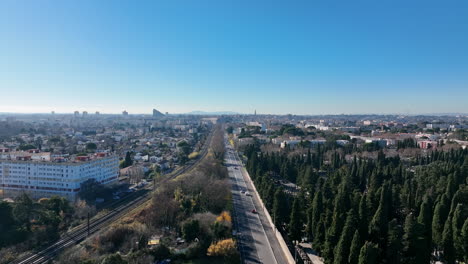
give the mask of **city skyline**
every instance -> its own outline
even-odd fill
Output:
[[[8,1],[0,4],[0,90],[2,94],[1,112],[30,113],[69,113],[75,110],[106,113],[147,113],[154,107],[164,113],[185,113],[193,111],[230,111],[242,113],[289,114],[403,114],[468,113],[468,29],[467,2],[456,1],[444,4],[429,1],[378,3],[365,1],[359,4],[307,3],[299,1],[295,4],[260,2],[253,4],[242,1],[232,4],[207,1],[185,3],[184,7],[176,4],[141,2],[137,5],[129,2],[104,2],[82,1],[79,5],[69,2],[46,2]]]

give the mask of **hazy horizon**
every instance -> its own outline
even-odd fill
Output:
[[[361,113],[310,113],[306,114],[286,113],[254,113],[256,112],[248,113],[244,112],[224,111],[206,111],[192,110],[194,111],[182,112],[168,112],[169,115],[204,115],[202,114],[211,115],[254,115],[252,114],[261,115],[287,115],[310,116],[322,116],[347,115],[351,116],[356,115],[392,115],[415,116],[443,116],[464,115],[468,115],[468,112],[448,112],[416,113],[379,113],[375,112]],[[80,116],[85,111],[92,116],[97,112],[101,115],[121,115],[123,111],[127,111],[129,115],[152,115],[152,111],[142,112],[130,112],[125,109],[119,112],[111,112],[91,111],[86,110],[80,111],[78,109]],[[16,114],[21,115],[36,115],[51,114],[51,111],[47,112],[4,112],[0,111],[0,115]],[[75,111],[71,112],[58,112],[54,111],[54,114],[61,115],[73,115]],[[166,114],[166,111],[161,113]]]

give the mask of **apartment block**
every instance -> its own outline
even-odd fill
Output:
[[[117,182],[119,171],[119,164],[118,157],[108,153],[99,153],[86,156],[66,157],[50,157],[50,153],[34,153],[24,152],[22,156],[19,152],[11,152],[11,156],[7,155],[7,151],[3,150],[0,160],[0,190],[2,198],[10,197],[14,197],[23,192],[28,193],[34,198],[50,197],[54,195],[62,196],[74,201],[80,189],[80,184],[89,179],[94,179],[103,184],[111,184]]]

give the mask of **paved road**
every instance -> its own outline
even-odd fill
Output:
[[[269,226],[264,212],[259,202],[254,194],[252,186],[248,179],[245,169],[239,159],[237,153],[226,141],[226,152],[225,159],[228,169],[232,187],[231,189],[234,209],[234,227],[237,232],[236,235],[239,243],[239,247],[243,263],[260,263],[270,264],[280,263],[278,264],[288,263],[274,234],[274,230]],[[251,213],[254,208],[258,213]]]

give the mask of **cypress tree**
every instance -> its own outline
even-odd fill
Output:
[[[314,229],[313,228],[314,226],[312,222],[312,207],[309,207],[306,213],[307,215],[307,221],[305,231],[306,236],[308,241],[311,241],[313,238]]]
[[[462,244],[462,228],[464,223],[467,218],[468,220],[468,213],[467,215],[466,210],[463,205],[464,204],[458,203],[460,204],[457,204],[456,208],[453,214],[452,223],[452,229],[453,235],[452,237],[454,244],[456,258],[460,258],[460,260],[463,256],[464,249]]]
[[[288,235],[291,241],[300,241],[302,233],[302,229],[303,225],[301,214],[301,210],[299,202],[300,198],[295,198],[293,202],[290,218],[289,227],[289,231]]]
[[[404,254],[403,263],[411,264],[416,263],[416,257],[417,253],[418,253],[416,248],[417,238],[417,229],[415,220],[413,214],[409,213],[405,220],[404,227],[403,246],[404,246],[403,250]]]
[[[358,264],[375,264],[377,263],[378,251],[378,246],[372,242],[367,241],[365,242],[360,251]]]
[[[351,263],[358,263],[359,258],[360,250],[362,246],[362,242],[358,231],[357,229],[354,233],[350,248],[350,254],[349,252],[348,262]]]
[[[316,192],[312,203],[311,220],[311,225],[312,223],[311,230],[317,229],[316,228],[320,220],[320,218],[323,212],[323,200],[322,191],[318,190],[320,191]]]
[[[367,202],[367,195],[363,194],[361,198],[359,205],[359,221],[358,226],[360,234],[360,235],[363,240],[367,238],[368,232],[368,228],[369,216],[369,212]]]
[[[434,213],[432,221],[432,237],[436,247],[440,247],[442,244],[442,234],[444,229],[444,225],[449,213],[449,200],[447,194],[443,194],[438,202],[435,207]]]
[[[381,247],[385,244],[387,232],[388,218],[388,212],[389,208],[388,206],[389,196],[388,192],[389,184],[385,183],[382,188],[380,197],[379,206],[372,220],[369,225],[369,232],[371,240],[375,242],[378,242]]]
[[[323,219],[320,219],[320,220],[315,229],[314,228],[314,233],[312,247],[319,252],[323,252],[324,251],[325,243],[324,245],[326,229]]]
[[[388,223],[388,236],[387,243],[386,258],[388,262],[388,263],[397,264],[401,263],[402,239],[402,234],[400,226],[398,224],[398,220],[394,219]]]
[[[446,264],[454,264],[455,262],[455,251],[453,243],[453,239],[452,222],[451,218],[449,217],[446,222],[444,228],[442,241],[443,255],[443,259],[445,260]]]
[[[278,188],[275,193],[274,195],[273,204],[273,220],[275,225],[278,226],[286,222],[287,224],[287,218],[288,211],[286,197],[282,189],[283,188]]]
[[[344,218],[346,212],[346,208],[349,208],[349,202],[348,191],[346,182],[343,182],[340,186],[335,202],[334,207],[332,222],[330,228],[328,229],[324,251],[324,258],[333,261],[334,256],[333,251],[338,242],[343,226]]]
[[[351,240],[353,235],[356,230],[355,226],[356,226],[357,221],[354,210],[351,209],[348,214],[346,221],[337,246],[335,250],[335,254],[334,263],[337,264],[347,264],[352,240]]]
[[[463,258],[465,263],[468,263],[468,218],[467,218],[464,223],[462,227],[461,233],[461,237],[460,244],[461,242],[461,247],[463,250]]]
[[[432,214],[432,205],[428,197],[426,195],[420,208],[420,212],[417,221],[420,227],[422,237],[418,238],[421,240],[418,245],[422,250],[419,251],[418,256],[421,258],[423,263],[429,263],[430,261],[432,249],[432,236],[431,232]]]

